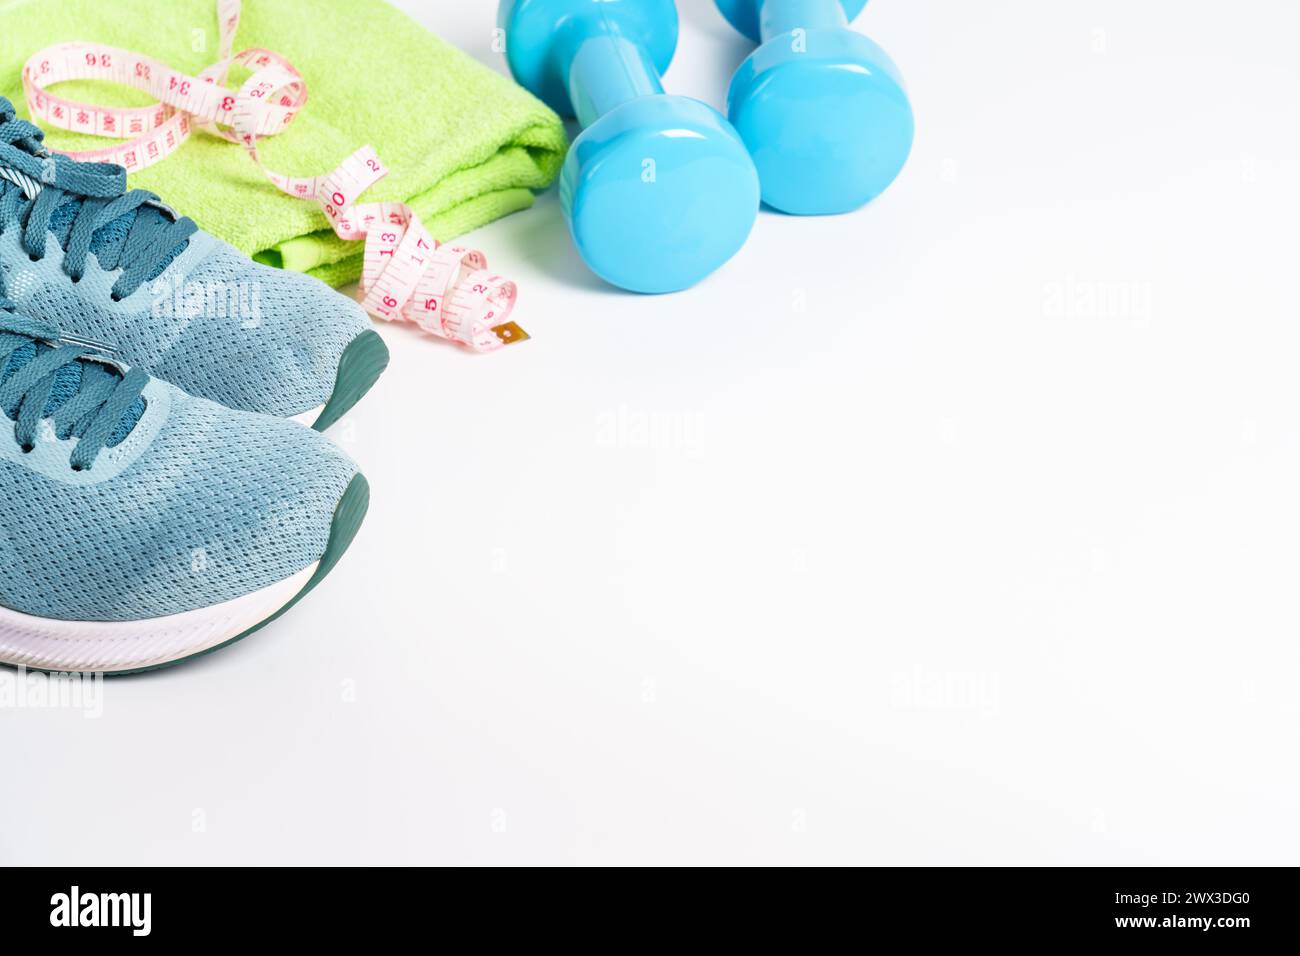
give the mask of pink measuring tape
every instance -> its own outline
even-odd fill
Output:
[[[131,173],[160,161],[179,148],[197,127],[242,146],[272,184],[290,196],[317,203],[340,239],[366,241],[359,299],[368,313],[388,321],[409,321],[434,334],[484,352],[529,338],[509,317],[517,297],[516,284],[490,272],[483,253],[456,245],[442,245],[432,238],[411,208],[399,202],[359,203],[359,196],[388,173],[372,147],[362,147],[326,176],[289,177],[268,169],[258,156],[257,137],[282,133],[308,100],[305,81],[288,61],[272,51],[256,48],[231,54],[241,12],[241,0],[217,0],[220,35],[220,59],[192,78],[155,59],[103,45],[71,43],[46,48],[29,59],[23,70],[24,93],[31,116],[52,127],[126,141],[122,144],[95,150],[63,152],[74,160],[118,163]],[[113,82],[145,91],[160,102],[146,108],[109,108],[74,102],[49,93],[50,84],[88,79]],[[230,68],[236,64],[253,71],[236,92],[225,86]]]

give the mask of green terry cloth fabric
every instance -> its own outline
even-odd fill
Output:
[[[361,201],[403,201],[412,207],[435,238],[445,240],[532,204],[534,190],[546,187],[557,176],[567,145],[561,119],[527,91],[433,35],[381,0],[245,0],[234,50],[260,46],[283,54],[303,74],[309,94],[305,107],[284,133],[259,139],[259,151],[268,168],[289,175],[323,174],[368,142],[390,169],[388,176],[365,193]],[[241,147],[199,131],[174,155],[130,177],[130,186],[152,190],[204,229],[262,261],[309,273],[337,286],[360,275],[363,243],[337,240],[316,204],[285,196],[271,185]],[[215,0],[0,0],[0,91],[26,116],[20,70],[30,56],[51,44],[73,41],[98,42],[154,57],[193,76],[218,58],[218,37]],[[78,100],[106,105],[146,105],[151,99],[141,92],[104,83],[79,82],[57,85],[52,91]],[[49,130],[46,141],[58,149],[101,148],[109,140]],[[228,81],[235,87],[248,74],[235,70]]]

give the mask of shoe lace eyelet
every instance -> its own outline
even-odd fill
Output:
[[[85,466],[78,464],[71,465],[71,470],[75,472],[82,472],[88,470],[88,466]]]
[[[20,446],[20,451],[24,454],[29,454],[34,451],[35,445],[28,443]]]
[[[81,280],[81,275],[74,275],[69,277],[72,284],[78,284]]]
[[[110,298],[114,303],[121,302],[123,297],[119,295],[115,292],[110,292]]]
[[[29,260],[34,263],[41,260],[42,256],[34,254],[29,253]]]

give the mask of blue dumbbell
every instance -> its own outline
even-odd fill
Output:
[[[728,93],[728,115],[750,150],[759,171],[764,202],[787,213],[810,215],[841,213],[856,209],[881,193],[900,173],[913,146],[914,116],[897,67],[876,44],[847,27],[867,0],[717,0],[718,8],[736,29],[762,45],[737,70]]]
[[[754,163],[733,127],[716,111],[698,100],[665,94],[660,79],[675,53],[679,25],[673,0],[502,0],[497,21],[505,29],[509,64],[515,79],[563,115],[576,116],[585,129],[570,148],[561,176],[561,202],[578,250],[593,271],[612,284],[643,293],[671,292],[689,287],[728,261],[744,244],[758,213],[760,189]]]

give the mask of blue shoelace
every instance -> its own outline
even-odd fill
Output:
[[[23,229],[22,247],[35,262],[45,254],[47,233],[53,233],[65,250],[62,267],[73,283],[82,279],[88,255],[93,252],[105,271],[123,270],[111,289],[114,302],[131,294],[142,284],[157,277],[185,247],[198,226],[187,217],[175,218],[152,192],[136,189],[127,191],[125,169],[108,163],[80,163],[45,150],[40,128],[16,117],[11,103],[0,96],[0,234],[16,225]]]
[[[15,438],[24,453],[34,451],[41,421],[49,418],[57,439],[79,438],[69,460],[74,471],[90,469],[100,451],[123,440],[145,411],[141,391],[150,379],[142,370],[134,369],[124,372],[105,362],[97,360],[88,348],[62,342],[58,329],[16,312],[12,301],[0,297],[0,409],[15,422]]]

